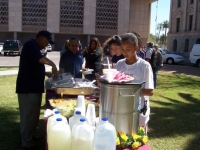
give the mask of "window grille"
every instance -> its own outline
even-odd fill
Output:
[[[8,0],[0,0],[0,31],[8,31]]]
[[[22,31],[35,32],[37,32],[41,30],[46,30],[47,26],[47,0],[23,0],[22,3]]]
[[[96,3],[96,34],[110,35],[117,34],[118,16],[118,0],[97,0]]]
[[[60,3],[60,33],[66,33],[81,34],[83,31],[83,22],[84,4],[84,0],[61,0]]]

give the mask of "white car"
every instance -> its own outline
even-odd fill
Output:
[[[168,51],[164,51],[160,49],[159,49],[162,55],[163,61],[163,63],[171,64],[184,62],[184,57],[180,55],[174,54]]]
[[[4,43],[0,43],[0,53],[1,55],[1,51],[3,50],[3,47]]]

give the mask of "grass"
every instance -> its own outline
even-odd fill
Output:
[[[199,101],[200,93],[199,91],[200,87],[200,77],[188,76],[176,74],[166,73],[159,73],[158,80],[158,84],[157,88],[154,93],[154,96],[151,97],[151,118],[149,122],[149,133],[148,131],[149,140],[148,145],[154,150],[196,150],[200,150],[200,143],[199,145],[200,137],[200,99]],[[0,77],[0,92],[1,90],[0,99],[0,150],[20,150],[19,118],[19,114],[17,96],[15,92],[16,75],[12,76],[4,76]],[[38,131],[38,134],[41,135],[45,134],[45,125],[43,119],[43,114],[45,107],[44,93],[43,98],[42,107]],[[38,142],[41,148],[41,150],[45,150],[45,138],[41,138]]]

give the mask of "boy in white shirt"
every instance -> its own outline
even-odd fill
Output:
[[[151,65],[146,61],[138,57],[136,53],[139,48],[138,47],[138,42],[139,44],[140,36],[136,33],[127,33],[122,36],[121,48],[122,47],[123,54],[125,58],[118,61],[115,67],[118,71],[121,71],[125,73],[133,76],[135,80],[145,81],[145,85],[144,83],[141,90],[141,108],[143,108],[146,100],[147,111],[146,109],[146,114],[141,113],[140,116],[139,122],[139,126],[141,126],[145,128],[147,134],[147,130],[150,112],[149,97],[153,95],[154,84],[153,81],[153,75]]]

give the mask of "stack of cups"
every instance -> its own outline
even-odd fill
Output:
[[[85,116],[85,108],[86,110],[85,105],[85,99],[83,95],[78,95],[77,100],[76,108],[80,109],[78,110],[81,111],[81,115]]]
[[[86,117],[88,121],[89,125],[94,126],[95,126],[96,118],[95,105],[93,104],[88,104],[86,113]]]

